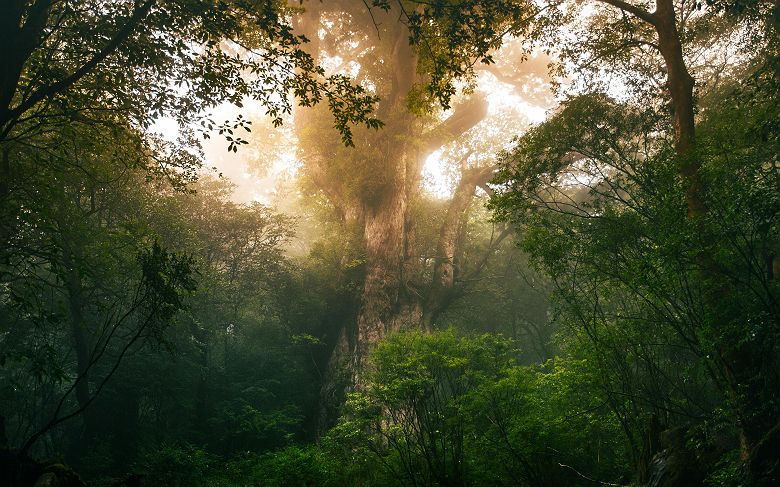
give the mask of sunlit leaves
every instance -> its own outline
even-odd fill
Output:
[[[335,125],[347,142],[351,140],[350,126],[363,123],[375,128],[379,123],[370,113],[376,99],[357,86],[338,78],[327,77],[302,48],[307,39],[293,33],[286,16],[284,7],[275,2],[244,2],[195,0],[154,2],[147,15],[136,20],[132,15],[137,4],[129,1],[115,2],[92,0],[84,3],[56,2],[48,16],[40,42],[35,45],[24,65],[24,73],[17,86],[5,87],[16,93],[11,109],[15,118],[3,121],[4,139],[13,130],[28,137],[33,133],[26,129],[33,120],[65,116],[99,110],[120,110],[134,127],[146,128],[158,117],[174,118],[183,127],[220,103],[228,102],[240,107],[246,97],[264,104],[275,124],[280,124],[283,116],[290,113],[297,97],[299,104],[310,106],[327,99],[334,110]],[[48,93],[57,102],[26,105],[27,97],[36,92]],[[109,40],[126,26],[130,33],[117,44]],[[73,84],[60,83],[72,73],[80,74]],[[234,139],[228,142],[230,151],[243,143]],[[93,66],[89,61],[99,53],[102,60]]]
[[[407,5],[404,9],[412,42],[420,55],[421,70],[430,76],[424,87],[426,95],[440,103],[445,108],[449,108],[451,99],[456,93],[455,80],[462,80],[470,84],[474,82],[474,71],[477,64],[494,64],[492,53],[503,44],[507,35],[526,36],[529,40],[538,38],[551,22],[558,18],[557,4],[542,8],[532,2],[520,2],[512,0],[491,1],[477,0],[457,1],[438,0],[430,2],[401,2]],[[547,16],[539,16],[545,10]]]

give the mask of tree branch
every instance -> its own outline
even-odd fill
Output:
[[[116,32],[113,38],[87,62],[74,72],[66,77],[50,85],[39,88],[12,110],[6,121],[7,125],[3,129],[2,138],[9,133],[12,122],[43,99],[68,89],[91,71],[111,54],[129,37],[158,0],[147,0],[142,4],[136,7],[128,20],[120,30]]]
[[[652,14],[641,8],[621,0],[597,0],[599,1],[613,6],[621,10],[629,13],[651,25],[656,26],[657,20],[654,14]]]
[[[461,178],[446,213],[445,219],[441,227],[438,239],[431,287],[424,304],[422,321],[425,329],[430,329],[434,319],[459,293],[455,288],[456,276],[458,269],[457,256],[462,245],[459,238],[459,234],[464,226],[468,208],[471,203],[476,188],[491,179],[496,167],[496,165],[463,171]],[[483,259],[478,266],[480,271],[487,259]],[[492,253],[492,245],[488,253]]]
[[[482,120],[487,114],[488,103],[484,96],[476,94],[468,100],[456,106],[453,114],[433,129],[423,136],[422,153],[424,157],[438,149],[448,142],[466,132]]]

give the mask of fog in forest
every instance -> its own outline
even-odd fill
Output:
[[[0,3],[0,486],[527,486],[768,487],[780,484],[780,10],[775,0],[14,0]]]

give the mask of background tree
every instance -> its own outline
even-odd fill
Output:
[[[148,339],[158,337],[170,319],[182,305],[182,295],[193,288],[190,263],[186,257],[169,253],[155,244],[151,236],[135,224],[134,214],[141,205],[144,193],[126,193],[123,185],[137,183],[142,176],[126,167],[141,163],[136,152],[138,139],[118,126],[111,137],[99,137],[93,132],[84,132],[78,126],[49,132],[50,151],[34,146],[18,153],[19,167],[30,168],[13,197],[22,214],[15,219],[17,232],[6,248],[1,277],[7,286],[4,300],[10,312],[6,325],[12,338],[9,351],[26,342],[31,348],[21,365],[36,355],[48,356],[55,363],[48,363],[36,378],[49,388],[51,409],[38,405],[46,419],[37,423],[16,423],[15,441],[22,440],[23,452],[52,427],[86,411],[124,356]],[[96,425],[85,415],[85,436],[94,435]],[[65,326],[65,342],[72,346],[73,355],[57,344]],[[28,327],[40,330],[42,340],[23,334]],[[37,171],[41,160],[49,163]],[[70,406],[74,395],[78,406]]]

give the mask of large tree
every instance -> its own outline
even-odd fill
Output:
[[[698,148],[696,117],[698,107],[695,95],[697,84],[701,95],[718,90],[718,77],[738,69],[739,62],[713,62],[712,58],[724,52],[750,59],[750,50],[760,47],[765,50],[771,66],[777,43],[777,4],[772,2],[739,2],[717,3],[707,8],[684,1],[663,0],[633,3],[620,0],[599,0],[613,8],[614,14],[606,13],[590,27],[612,27],[612,34],[595,33],[585,37],[587,41],[577,45],[592,57],[592,64],[604,66],[599,60],[627,69],[627,75],[649,73],[640,63],[646,60],[653,60],[650,69],[663,84],[654,94],[645,88],[645,93],[667,104],[673,130],[673,145],[676,156],[678,174],[684,185],[684,197],[688,218],[699,249],[695,260],[702,282],[706,282],[704,310],[722,338],[716,346],[719,364],[738,418],[743,459],[750,465],[756,462],[751,457],[762,457],[767,431],[776,427],[774,415],[758,414],[767,400],[754,379],[765,367],[755,343],[735,338],[732,327],[743,319],[746,312],[732,302],[740,293],[738,284],[728,277],[730,271],[720,262],[715,250],[706,243],[714,237],[709,222],[714,216],[708,206],[715,188],[710,187],[703,170],[704,152]],[[742,45],[734,46],[730,40],[741,37]],[[753,63],[767,62],[754,58]],[[750,467],[760,470],[766,466]]]
[[[381,130],[358,129],[353,139],[355,148],[344,148],[321,137],[326,128],[322,114],[305,111],[296,113],[296,124],[305,174],[325,196],[347,227],[357,229],[364,251],[364,276],[354,323],[343,323],[329,368],[350,370],[352,384],[359,383],[357,376],[370,347],[390,332],[406,327],[429,327],[458,293],[458,277],[465,267],[460,264],[463,224],[476,189],[492,178],[494,166],[472,155],[475,150],[449,151],[458,159],[451,162],[461,169],[459,181],[442,219],[432,257],[421,256],[416,233],[415,209],[420,197],[422,167],[428,156],[451,142],[462,138],[486,117],[488,105],[484,95],[474,92],[459,99],[450,110],[456,79],[475,80],[473,66],[478,60],[490,65],[489,50],[498,46],[505,32],[518,29],[526,12],[512,2],[468,2],[455,5],[448,2],[374,2],[370,5],[350,2],[307,3],[296,27],[311,42],[306,46],[312,56],[333,72],[349,74],[379,98],[376,114],[384,123]],[[428,282],[420,283],[420,275],[425,275]]]

